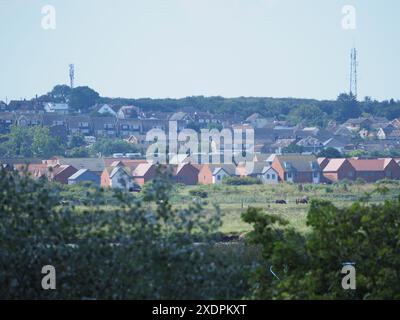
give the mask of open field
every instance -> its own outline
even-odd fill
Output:
[[[224,215],[223,220],[222,232],[228,234],[240,234],[250,230],[251,226],[243,222],[240,217],[242,212],[249,206],[265,208],[266,212],[280,215],[289,221],[291,225],[301,232],[307,232],[306,217],[309,205],[300,204],[296,205],[296,199],[306,196],[310,199],[320,199],[332,201],[336,206],[341,207],[349,205],[367,193],[376,190],[377,184],[345,184],[323,185],[307,185],[279,184],[277,185],[228,186],[226,185],[209,185],[189,187],[180,186],[174,194],[172,201],[175,206],[182,207],[184,206],[195,198],[190,192],[191,190],[206,191],[208,196],[203,200],[207,203],[205,207],[211,214],[215,212],[214,205],[218,205]],[[376,203],[384,201],[384,199],[395,198],[400,194],[400,183],[384,183],[389,190],[388,194],[382,195],[375,192],[371,197],[369,202]],[[286,200],[288,205],[275,204],[275,200],[282,200]]]

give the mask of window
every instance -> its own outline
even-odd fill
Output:
[[[267,174],[267,178],[269,181],[270,177],[270,174]]]
[[[275,180],[276,179],[276,175],[274,174],[272,174],[272,179]]]
[[[319,172],[314,172],[313,175],[314,178],[318,178],[319,176]]]
[[[217,180],[220,181],[221,180],[221,176],[219,175],[217,175]]]

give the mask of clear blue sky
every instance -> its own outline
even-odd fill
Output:
[[[157,0],[0,0],[0,100],[26,98],[46,93],[56,84],[68,83],[68,64],[72,62],[76,64],[76,85],[87,85],[97,90],[102,96],[135,98],[146,97],[181,97],[196,95],[295,97],[333,99],[341,92],[348,91],[349,57],[354,42],[359,50],[359,97],[368,95],[380,100],[392,98],[400,99],[400,0]],[[354,5],[357,10],[357,28],[354,32],[341,29],[342,5]],[[41,8],[48,3],[56,8],[57,30],[43,30]]]

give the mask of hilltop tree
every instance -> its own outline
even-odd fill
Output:
[[[98,93],[94,90],[86,86],[82,86],[84,87],[77,87],[73,89],[72,90],[69,96],[69,103],[72,108],[76,111],[80,110],[85,113],[88,112],[91,107],[98,102],[99,98],[99,93]]]

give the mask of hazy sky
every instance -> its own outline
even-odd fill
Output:
[[[56,84],[68,83],[68,64],[72,62],[76,65],[76,85],[87,85],[97,90],[102,96],[139,98],[144,97],[182,97],[194,95],[297,97],[333,99],[341,92],[349,90],[349,76],[350,50],[355,42],[359,52],[359,97],[370,96],[379,99],[400,98],[400,0],[155,0],[0,0],[0,100],[32,97],[46,93]],[[357,15],[357,30],[342,29],[343,5],[354,5]],[[49,4],[56,8],[56,30],[42,29],[42,7]]]

